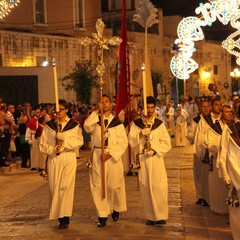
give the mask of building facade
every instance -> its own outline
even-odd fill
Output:
[[[76,61],[82,61],[91,59],[93,63],[97,62],[96,48],[92,46],[85,47],[80,45],[79,37],[91,36],[92,32],[96,32],[95,25],[97,19],[101,17],[104,21],[106,25],[105,33],[107,36],[120,35],[121,21],[121,7],[120,0],[71,0],[52,1],[40,0],[25,0],[20,2],[5,19],[0,22],[0,65],[6,67],[40,66],[45,59],[55,59],[57,66],[59,97],[64,98],[71,102],[77,102],[77,97],[74,91],[66,91],[61,83],[61,79],[72,71]],[[226,81],[230,81],[227,73],[230,72],[230,57],[218,42],[202,41],[196,44],[197,51],[194,55],[194,59],[201,66],[184,82],[185,88],[185,95],[197,96],[204,94],[210,94],[208,87],[208,83],[215,82],[221,85]],[[157,71],[162,71],[163,75],[163,81],[160,88],[159,98],[164,98],[168,99],[173,96],[174,91],[173,87],[175,79],[170,70],[170,62],[173,55],[171,46],[177,37],[176,34],[177,25],[181,20],[179,16],[171,17],[163,17],[162,10],[159,9],[158,18],[160,22],[148,30],[148,47],[151,69]],[[144,29],[138,24],[133,22],[132,18],[139,1],[128,0],[127,3],[127,16],[129,51],[129,56],[131,71],[131,94],[139,94],[142,87],[141,66],[144,61]],[[119,50],[119,47],[111,47],[109,50],[104,52],[104,60],[106,67],[106,72],[104,76],[104,92],[108,94],[112,97],[116,95],[116,89],[118,78],[118,70],[117,66]],[[92,102],[97,102],[99,95],[99,90],[94,90]],[[202,77],[202,71],[208,71],[212,74],[207,79]]]

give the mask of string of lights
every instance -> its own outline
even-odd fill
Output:
[[[3,19],[4,18],[10,13],[11,9],[18,5],[20,1],[18,0],[1,0],[0,3],[0,19]]]

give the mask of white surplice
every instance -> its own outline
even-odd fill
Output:
[[[153,156],[148,157],[143,154],[139,155],[140,163],[141,167],[139,171],[139,178],[140,186],[144,209],[146,219],[156,221],[164,219],[168,219],[168,184],[166,171],[163,157],[171,148],[171,140],[166,128],[163,123],[155,129],[151,131],[151,148],[157,153]],[[140,153],[142,152],[144,147],[145,141],[145,137],[140,138],[139,134],[143,130],[134,123],[133,123],[130,130],[129,137],[129,143],[131,147],[138,147]]]
[[[227,166],[227,170],[231,180],[233,186],[236,188],[237,192],[238,199],[240,199],[240,157],[239,159],[240,151],[240,146],[234,142],[232,138],[230,136],[228,147],[226,162]],[[229,212],[230,226],[233,237],[234,240],[239,240],[240,238],[240,207],[234,207],[230,206],[229,208]]]
[[[66,122],[63,126],[62,134],[64,151],[59,154],[61,155],[56,155],[56,131],[49,127],[48,125],[44,126],[42,134],[40,140],[40,151],[48,155],[47,166],[48,174],[48,178],[50,193],[50,210],[49,219],[56,219],[64,217],[68,217],[72,216],[73,203],[75,182],[76,169],[77,163],[75,150],[83,145],[83,141],[82,132],[81,128],[77,124],[74,128],[64,131],[64,126],[70,119],[66,117]]]
[[[99,120],[98,114],[94,111],[90,115],[84,122],[84,127],[86,131],[91,133],[92,145],[92,169],[90,169],[90,185],[92,194],[97,211],[99,217],[107,217],[114,210],[120,212],[127,210],[126,203],[125,183],[124,178],[124,171],[123,167],[122,158],[121,158],[125,151],[128,145],[128,141],[125,128],[124,129],[123,123],[113,127],[107,128],[108,132],[108,145],[104,151],[112,156],[105,163],[105,198],[102,198],[102,163],[100,157],[102,149],[101,148],[101,126],[98,124]],[[108,124],[110,124],[114,117],[111,113],[108,119]]]
[[[212,156],[213,164],[213,166],[212,171],[209,171],[209,199],[210,209],[215,212],[221,214],[227,214],[228,212],[228,207],[225,202],[225,200],[227,197],[228,193],[226,185],[223,181],[223,180],[219,178],[219,168],[217,162],[217,157],[220,150],[221,133],[219,132],[224,128],[224,124],[220,119],[218,127],[220,127],[219,131],[218,133],[211,128],[210,127],[205,138],[205,142],[204,143],[207,148],[208,148],[210,156]]]

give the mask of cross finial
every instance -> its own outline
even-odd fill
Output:
[[[122,40],[121,39],[121,38],[115,36],[113,37],[108,38],[104,36],[103,32],[104,32],[105,25],[102,19],[98,19],[96,23],[96,29],[97,33],[92,33],[92,37],[90,37],[80,38],[80,44],[84,46],[92,45],[90,44],[96,45],[97,48],[98,64],[96,68],[97,73],[99,77],[99,83],[101,91],[104,83],[102,77],[105,72],[105,66],[103,60],[103,51],[104,49],[108,50],[109,49],[109,45],[114,46],[116,46],[120,44]]]

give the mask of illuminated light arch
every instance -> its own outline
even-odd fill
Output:
[[[194,46],[194,41],[204,40],[204,35],[201,27],[206,26],[212,26],[212,23],[218,20],[226,25],[230,22],[232,27],[237,29],[237,31],[229,36],[227,39],[222,42],[222,47],[226,49],[229,53],[235,55],[237,59],[237,64],[240,65],[240,0],[209,0],[209,3],[200,3],[199,6],[195,10],[196,14],[201,15],[200,18],[192,16],[184,18],[179,24],[177,30],[178,39],[174,41],[175,49],[174,47],[175,55],[172,59],[170,64],[170,68],[174,76],[180,79],[188,79],[191,73],[195,71],[198,67],[198,64],[192,59],[192,55],[196,50]]]
[[[6,17],[10,12],[12,8],[13,8],[19,4],[20,0],[1,0],[0,3],[0,19],[2,19]]]

